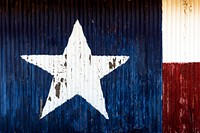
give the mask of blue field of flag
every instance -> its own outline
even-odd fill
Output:
[[[141,0],[131,1],[99,0],[91,1],[85,0],[77,1],[79,0],[39,1],[8,0],[0,2],[0,133],[19,132],[97,132],[162,132],[162,103],[161,99],[162,89],[162,62],[161,1],[151,1]],[[81,67],[83,66],[93,66],[91,67]],[[71,37],[74,32],[74,38]],[[44,57],[40,55],[49,55]]]

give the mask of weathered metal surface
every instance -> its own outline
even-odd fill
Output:
[[[161,42],[161,1],[137,0],[97,0],[93,0],[43,1],[38,1],[6,0],[0,2],[0,132],[161,132],[162,121],[161,82],[162,65]],[[46,99],[53,102],[53,98],[48,97],[53,76],[39,67],[29,64],[22,59],[20,55],[62,55],[72,32],[73,26],[78,19],[81,25],[88,45],[93,55],[124,55],[129,56],[128,61],[123,65],[100,80],[101,87],[105,101],[105,107],[110,119],[107,119],[82,97],[77,95],[70,99],[40,120]],[[116,64],[113,62],[108,63],[108,68],[112,69]],[[93,93],[88,92],[89,96],[93,97]],[[58,92],[55,97],[61,97]],[[55,86],[55,90],[60,87]]]
[[[162,18],[163,44],[163,62],[166,63],[176,62],[177,63],[198,62],[200,62],[199,53],[200,49],[199,44],[200,33],[199,35],[200,28],[199,24],[200,18],[200,1],[198,0],[162,0],[162,7],[163,13]]]
[[[167,63],[163,64],[163,102],[164,100],[163,107],[163,132],[186,132],[190,133],[195,132],[195,133],[200,131],[200,102],[199,98],[200,90],[200,85],[199,81],[200,77],[200,64],[198,63],[185,63],[181,64],[175,63]]]
[[[200,68],[200,61],[199,54],[200,50],[199,43],[200,33],[199,35],[200,28],[199,24],[200,20],[200,0],[163,0],[162,8],[163,10],[162,26],[163,32],[163,90],[163,132],[167,133],[169,132],[200,133],[200,104],[199,100],[200,96],[199,72]]]

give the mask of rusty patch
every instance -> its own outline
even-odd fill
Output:
[[[48,100],[51,101],[51,97],[49,97]]]
[[[109,68],[112,69],[116,67],[116,58],[113,58],[113,62],[109,62]]]
[[[65,85],[67,89],[67,82],[65,82]]]
[[[184,12],[186,15],[188,8],[191,13],[192,9],[191,8],[193,7],[189,5],[187,0],[184,0],[183,3],[184,8]]]
[[[109,62],[109,68],[112,69],[112,64],[113,63]]]
[[[62,83],[58,82],[55,87],[56,93],[56,97],[58,97],[59,99],[60,95],[60,88],[61,84]]]
[[[52,81],[55,82],[55,78],[53,77]]]
[[[65,61],[64,66],[67,67],[67,62],[66,63]]]
[[[40,118],[42,115],[43,108],[42,110],[43,102],[43,101],[44,100],[40,99]]]
[[[121,64],[121,59],[119,62],[120,66]]]
[[[89,55],[89,60],[91,65],[91,55]]]

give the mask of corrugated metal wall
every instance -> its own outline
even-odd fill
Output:
[[[184,132],[195,133],[200,131],[200,99],[199,101],[200,88],[199,90],[200,85],[199,81],[200,67],[199,63],[187,63],[181,64],[175,63],[169,64],[165,63],[164,65],[163,63],[163,102],[164,100],[163,107],[163,132]]]
[[[163,16],[162,20],[163,38],[163,96],[163,133],[173,132],[196,133],[200,132],[200,83],[199,78],[200,62],[200,58],[199,54],[200,48],[199,42],[200,34],[199,35],[200,28],[199,24],[200,20],[200,0],[163,0]]]
[[[34,1],[10,0],[0,1],[0,132],[161,132],[162,123],[161,80],[162,67],[161,41],[162,37],[161,30],[161,1],[137,0],[75,0],[60,0],[56,1],[38,0]],[[62,105],[42,119],[39,119],[40,113],[48,94],[52,78],[50,74],[35,66],[27,63],[20,58],[20,55],[39,54],[57,55],[62,54],[66,46],[74,24],[78,19],[83,28],[84,33],[93,55],[128,55],[130,57],[127,63],[105,77],[101,81],[102,90],[106,101],[106,109],[109,115],[110,119],[106,120],[103,116],[84,100],[80,96],[76,96]]]

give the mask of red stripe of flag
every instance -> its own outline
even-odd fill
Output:
[[[163,131],[166,132],[186,132],[190,133],[200,131],[200,97],[199,99],[200,91],[200,63],[164,63],[163,66],[163,120]]]

